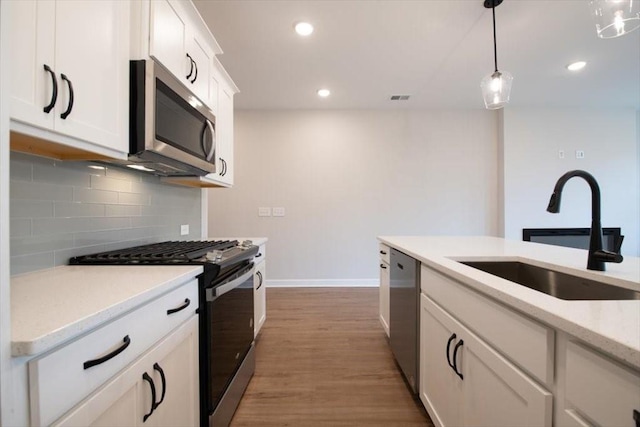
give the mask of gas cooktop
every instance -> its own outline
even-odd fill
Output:
[[[240,243],[236,240],[222,240],[218,241],[172,241],[150,244],[86,255],[71,258],[69,262],[72,265],[84,264],[89,265],[121,265],[154,264],[160,265],[167,264],[218,264],[222,266],[232,263],[236,263],[244,259],[248,259],[257,253],[258,248],[250,240]]]

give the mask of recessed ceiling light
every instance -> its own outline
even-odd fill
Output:
[[[317,92],[318,96],[325,98],[329,96],[331,92],[327,89],[319,89]]]
[[[566,68],[571,71],[577,71],[582,69],[586,66],[586,62],[584,61],[578,61],[567,65]]]
[[[312,25],[310,23],[304,22],[298,22],[300,23],[296,23],[294,27],[297,34],[301,36],[308,36],[313,33],[314,29]]]

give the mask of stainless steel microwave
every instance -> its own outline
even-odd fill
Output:
[[[130,125],[129,134],[130,142],[129,161],[160,175],[171,176],[201,176],[215,172],[216,148],[216,121],[213,112],[168,71],[160,64],[152,60],[136,60],[130,62]]]

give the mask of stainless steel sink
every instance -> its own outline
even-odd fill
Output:
[[[640,292],[579,277],[515,261],[497,262],[462,262],[461,263],[524,286],[560,299],[569,300],[640,300]]]

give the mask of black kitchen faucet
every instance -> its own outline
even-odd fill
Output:
[[[568,180],[576,176],[580,177],[587,181],[591,189],[592,197],[592,221],[590,235],[590,240],[588,256],[587,269],[601,271],[605,271],[605,262],[621,263],[623,260],[620,250],[624,236],[620,236],[619,240],[615,243],[615,252],[608,251],[603,249],[601,219],[601,199],[599,186],[595,178],[587,172],[582,170],[574,170],[566,173],[560,177],[556,183],[546,211],[557,214],[560,210],[561,195],[564,186]]]

